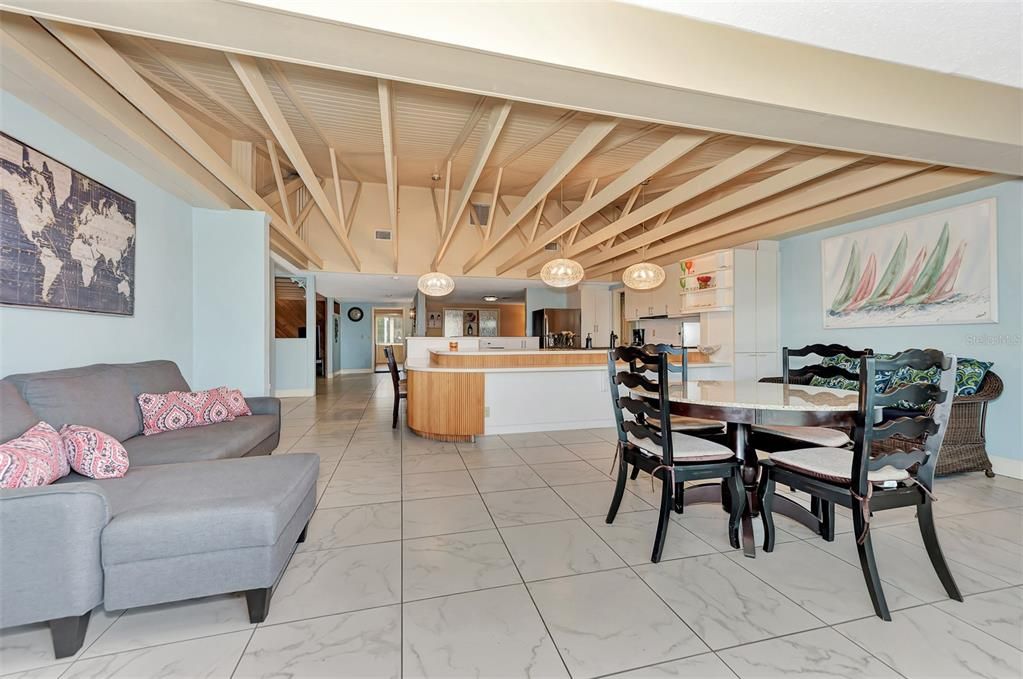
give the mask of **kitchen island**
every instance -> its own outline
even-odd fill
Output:
[[[541,349],[536,350],[472,351],[429,350],[427,359],[409,360],[406,366],[408,381],[408,423],[413,432],[426,438],[450,441],[469,441],[476,436],[604,427],[614,426],[607,372],[607,349]],[[731,364],[711,362],[700,354],[689,364],[690,379],[730,379]]]

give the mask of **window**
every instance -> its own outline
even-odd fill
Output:
[[[381,314],[376,315],[376,343],[379,345],[388,345],[399,344],[403,342],[403,319],[401,315]]]

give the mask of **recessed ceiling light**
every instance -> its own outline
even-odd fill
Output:
[[[494,302],[498,301],[499,297],[492,295],[482,296],[482,300],[486,302]]]

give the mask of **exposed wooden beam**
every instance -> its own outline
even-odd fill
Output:
[[[271,227],[317,268],[322,268],[324,262],[288,226],[284,221],[230,166],[196,131],[189,126],[173,108],[156,93],[113,47],[92,29],[42,20],[48,31],[76,55],[216,177],[250,208],[265,212],[271,217]]]
[[[584,193],[583,203],[591,199],[598,183],[598,178],[594,177],[589,183],[585,195]],[[567,240],[567,244],[570,245],[574,243],[580,227],[583,224],[581,219],[568,234]]]
[[[294,88],[284,71],[281,63],[271,60],[266,62],[274,79],[291,102],[318,136],[324,145],[331,149],[333,154],[332,142],[302,98]]]
[[[653,123],[645,126],[626,136],[619,139],[608,138],[595,148],[591,157],[595,158],[611,152],[634,142],[656,131],[661,128],[661,124]]]
[[[466,142],[478,123],[485,111],[486,97],[479,97],[475,104],[473,109],[453,143],[446,157],[446,161],[450,164],[452,160],[459,152]],[[444,218],[447,219],[447,214]]]
[[[495,182],[490,205],[491,207],[489,212],[485,229],[485,240],[489,240],[490,238],[493,225],[497,212],[495,208],[500,194],[499,193],[504,171],[504,167],[500,167]]]
[[[296,230],[302,229],[306,220],[314,207],[316,207],[315,201],[308,199],[295,218],[295,224]],[[321,183],[325,184],[326,180]]]
[[[443,205],[441,229],[441,236],[443,237],[446,230],[449,217],[450,207],[451,185],[452,163],[450,157],[446,162],[445,181],[443,199]]]
[[[266,139],[267,150],[269,154],[278,195],[283,196],[281,204],[285,220],[289,227],[295,230],[295,222],[292,221],[289,201],[285,189],[279,161],[278,162],[274,141],[271,139]]]
[[[837,210],[839,215],[850,214],[841,210],[843,204],[862,205],[860,199],[852,200],[858,196],[869,195],[885,200],[894,195],[887,186],[897,187],[896,194],[929,188],[931,182],[942,177],[931,177],[922,181],[915,178],[926,166],[899,161],[889,161],[878,165],[849,170],[771,200],[766,201],[688,230],[647,251],[647,257],[661,256],[692,245],[744,231],[765,223],[776,223],[790,215],[812,214],[819,216],[831,209]],[[594,269],[595,276],[632,265],[634,257],[609,262]]]
[[[584,266],[592,266],[633,251],[637,248],[674,235],[685,230],[792,189],[848,166],[862,158],[848,153],[828,153],[808,160],[795,167],[746,187],[700,207],[647,232],[633,236],[625,242],[606,251],[595,253],[579,261]]]
[[[789,147],[776,144],[761,143],[750,146],[673,190],[620,217],[615,222],[572,246],[566,256],[575,257],[601,242],[605,242],[612,236],[621,234],[658,214],[701,195],[770,160],[787,151]]]
[[[673,161],[691,151],[702,143],[710,135],[702,133],[678,132],[591,198],[562,219],[552,228],[522,251],[497,267],[497,274],[502,274],[543,251],[544,247],[572,229],[575,224],[589,217]]]
[[[389,224],[392,232],[392,242],[395,270],[397,272],[397,241],[394,235],[397,223],[397,191],[396,170],[397,160],[395,154],[393,119],[392,89],[391,82],[384,80],[377,80],[378,100],[382,135]]]
[[[531,243],[535,241],[540,222],[543,217],[543,211],[547,201],[547,197],[545,194],[535,208],[535,214],[528,241]]]
[[[507,217],[510,213],[509,209],[503,198],[498,198],[498,204],[506,216]],[[522,244],[524,244],[528,241],[525,235],[522,231],[521,224],[516,230],[516,234]]]
[[[228,59],[246,90],[304,183],[307,191],[318,206],[357,270],[361,270],[361,263],[338,217],[319,183],[319,180],[305,156],[291,128],[277,104],[254,58],[244,55],[226,54]]]
[[[444,228],[440,205],[437,196],[437,187],[431,187],[430,191],[434,212],[435,220],[435,224],[438,231],[438,236],[443,238],[443,230]]]
[[[341,182],[336,153],[334,148],[330,146],[329,152],[332,174],[332,181],[334,190],[335,204],[339,218],[346,234],[351,231],[347,224],[345,209],[343,201]]]
[[[142,64],[132,60],[131,65],[151,86],[167,95],[163,98],[170,97],[178,102],[182,108],[199,121],[229,138],[236,136],[236,132],[232,130],[217,118],[206,108],[182,90],[165,81]]]
[[[510,112],[512,104],[506,101],[492,105],[488,118],[488,131],[478,147],[449,220],[445,233],[432,263],[434,270],[436,270],[447,251],[456,230],[457,225],[470,199],[472,192],[501,132]]]
[[[617,126],[617,121],[600,119],[591,121],[569,146],[559,158],[516,205],[509,216],[507,226],[501,234],[489,241],[464,264],[462,271],[467,273],[477,266],[480,262],[497,248],[532,208],[536,205],[580,162],[588,155],[591,150]]]
[[[286,197],[292,194],[304,185],[301,177],[294,177],[283,184]],[[271,191],[261,196],[269,205],[273,206],[282,201],[281,193],[277,187]]]
[[[631,212],[641,192],[645,188],[642,184],[635,187],[627,200],[626,205],[622,208],[621,216],[625,216]],[[615,234],[608,239],[603,248],[604,250],[613,246],[619,234]],[[608,220],[608,225],[612,224],[614,220]]]
[[[357,183],[355,195],[353,197],[352,203],[347,215],[348,219],[348,227],[347,232],[350,234],[354,226],[362,192],[363,184],[361,181]]]
[[[559,132],[573,120],[578,115],[578,111],[568,111],[562,115],[556,120],[539,132],[516,149],[497,161],[497,164],[502,167],[506,167],[531,151],[555,134]]]

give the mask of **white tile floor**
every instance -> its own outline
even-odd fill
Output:
[[[727,545],[724,514],[710,505],[692,506],[673,523],[662,563],[649,563],[656,499],[645,476],[632,483],[621,512],[611,527],[603,522],[611,491],[612,430],[484,437],[473,444],[437,444],[391,428],[391,385],[380,376],[359,375],[323,383],[316,399],[286,399],[282,445],[275,455],[309,450],[321,455],[320,500],[305,543],[299,547],[275,592],[266,624],[249,625],[243,596],[231,595],[140,609],[94,613],[84,649],[76,658],[54,663],[48,630],[39,624],[0,632],[0,675],[7,677],[483,677],[789,677],[979,677],[1019,679],[1023,670],[1023,482],[974,474],[939,480],[937,510],[941,540],[967,602],[949,601],[931,570],[911,510],[879,514],[873,535],[894,621],[886,624],[874,617],[858,566],[848,515],[839,516],[837,541],[829,544],[781,516],[776,552],[748,560]]]

